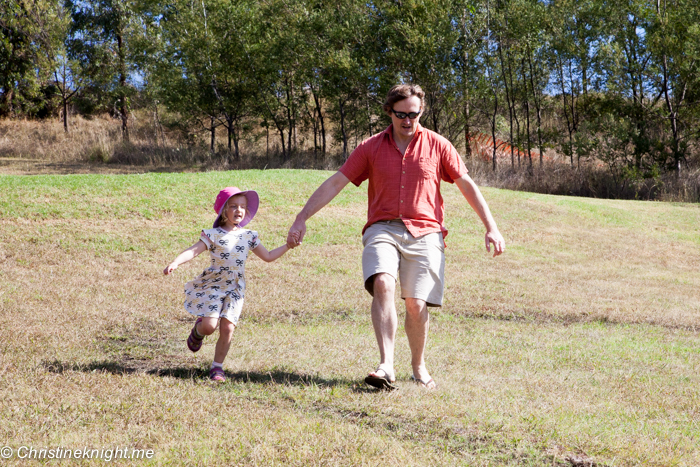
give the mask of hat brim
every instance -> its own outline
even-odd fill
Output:
[[[221,216],[229,199],[233,196],[242,195],[246,196],[248,202],[245,216],[239,224],[239,227],[244,227],[251,221],[258,211],[260,201],[259,200],[259,196],[255,190],[247,190],[234,193],[229,196],[223,204],[212,227],[215,228],[220,227]]]

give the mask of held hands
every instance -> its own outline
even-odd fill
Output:
[[[493,244],[494,248],[493,258],[503,253],[506,247],[505,242],[502,236],[498,230],[493,231],[488,231],[485,236],[486,251],[491,252],[491,243]]]
[[[301,245],[302,241],[306,231],[306,227],[305,222],[296,220],[289,230],[287,240],[287,245],[290,249],[295,247]]]
[[[296,232],[292,233],[291,230],[287,238],[287,242],[286,244],[289,249],[292,249],[300,245],[298,232]]]

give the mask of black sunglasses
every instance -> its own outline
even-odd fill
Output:
[[[420,115],[420,112],[408,112],[410,113],[399,112],[395,111],[392,107],[391,111],[395,114],[397,118],[401,119],[405,119],[407,117],[412,120],[416,118]]]

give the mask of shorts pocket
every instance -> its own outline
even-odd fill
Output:
[[[444,253],[444,243],[443,236],[441,232],[437,232],[426,235],[425,240],[427,245],[431,247],[437,248],[439,251]]]
[[[365,231],[362,236],[362,243],[365,247],[368,240],[372,234],[372,231],[376,228],[376,224],[371,224]]]

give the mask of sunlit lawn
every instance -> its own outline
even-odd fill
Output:
[[[248,291],[242,319],[225,366],[229,381],[216,386],[206,379],[215,339],[208,339],[200,354],[189,353],[184,342],[193,320],[182,308],[182,286],[209,262],[203,256],[164,278],[161,269],[213,222],[212,203],[219,188],[231,185],[258,190],[262,207],[250,227],[259,231],[268,249],[281,245],[296,212],[329,172],[283,170],[184,174],[37,176],[0,176],[0,315],[4,323],[0,369],[1,444],[17,450],[20,446],[105,449],[124,447],[153,450],[156,456],[142,464],[231,465],[576,465],[698,465],[700,456],[700,206],[691,205],[581,199],[482,189],[509,247],[505,255],[494,259],[483,251],[483,227],[454,186],[444,186],[448,222],[446,303],[433,313],[427,359],[439,390],[429,393],[411,384],[408,346],[401,328],[397,352],[398,392],[376,393],[361,382],[379,357],[369,317],[370,299],[362,287],[360,232],[366,216],[366,187],[348,189],[310,221],[304,244],[270,265],[252,257],[247,265]]]

